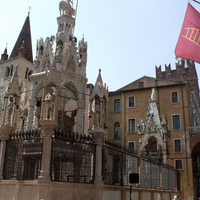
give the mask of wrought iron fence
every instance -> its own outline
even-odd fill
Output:
[[[176,188],[176,183],[175,178],[176,180],[175,174],[175,170],[174,168],[170,166],[165,164],[166,165],[163,165],[162,171],[162,175],[163,189],[166,190],[174,190],[172,189]]]
[[[150,157],[143,155],[141,155],[141,187],[145,188],[158,189],[160,188],[160,167],[161,163],[157,160],[153,159]]]
[[[71,133],[63,132],[56,129],[54,132],[52,144],[53,147],[52,150],[51,177],[52,181],[66,182],[85,183],[93,183],[95,176],[95,155],[96,149],[90,136],[82,135]]]
[[[164,190],[176,190],[176,184],[175,169],[171,166],[164,164],[157,160],[145,155],[138,156],[136,153],[130,152],[128,150],[117,145],[111,145],[111,143],[105,143],[102,150],[102,175],[104,184],[111,185],[130,185],[129,180],[129,174],[139,174],[139,167],[141,168],[140,179],[140,185],[142,188],[159,189],[162,187],[160,181],[161,179],[160,174],[161,169],[162,171],[162,181],[163,185],[162,186]],[[141,159],[141,162],[138,161]]]
[[[121,147],[115,144],[109,143],[111,142],[106,142],[102,149],[102,178],[104,182],[104,184],[111,185],[121,185],[121,186],[125,185],[129,185],[129,174],[132,173],[138,173],[138,159],[137,155],[132,152],[132,153],[127,149]]]
[[[164,190],[176,190],[175,169],[172,167],[162,163],[158,160],[153,159],[145,155],[138,156],[136,153],[115,144],[110,143],[106,141],[102,148],[102,177],[104,184],[111,185],[118,185],[122,186],[126,185],[130,185],[129,180],[129,174],[140,174],[140,186],[143,188],[160,189],[161,185]],[[95,173],[96,146],[90,136],[82,135],[55,130],[52,139],[51,170],[50,174],[52,181],[81,183],[94,183]],[[19,132],[11,133],[9,140],[6,141],[6,149],[4,165],[3,178],[6,179],[29,180],[34,180],[38,178],[41,168],[43,141],[38,131],[29,131],[27,132]],[[160,183],[162,173],[162,186]]]
[[[36,130],[37,131],[18,132],[14,132],[10,134],[10,138],[6,142],[6,149],[4,165],[3,176],[4,179],[31,180],[34,180],[38,178],[41,167],[42,153],[43,144],[43,140],[40,136],[40,133]]]

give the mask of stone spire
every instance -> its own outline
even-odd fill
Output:
[[[103,83],[101,73],[101,69],[99,69],[99,73],[97,78],[95,86],[96,85],[97,85],[101,88],[103,85]]]
[[[1,60],[7,60],[8,59],[7,48],[8,47],[6,47],[3,54],[1,56]]]
[[[10,56],[10,58],[14,58],[18,56],[23,56],[32,63],[33,63],[32,45],[31,37],[30,20],[29,15],[28,15],[23,26],[21,31],[16,42],[14,47]],[[21,50],[26,50],[26,53],[21,54],[22,52]],[[23,45],[23,49],[22,48]]]

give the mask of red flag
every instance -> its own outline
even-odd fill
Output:
[[[200,63],[200,13],[191,6],[192,5],[188,3],[188,5],[184,20],[181,31],[176,47],[175,51],[175,55],[178,57],[189,59],[194,61],[195,62]]]

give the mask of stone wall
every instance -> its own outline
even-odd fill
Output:
[[[1,199],[6,200],[49,200],[77,200],[81,199],[90,200],[130,200],[130,187],[108,186],[103,186],[87,184],[63,183],[53,182],[46,184],[38,183],[38,181],[21,181],[11,180],[9,181],[1,181],[0,185],[0,189]],[[155,190],[136,188],[133,187],[132,194],[133,199],[136,200],[169,200],[173,199],[173,196],[175,195],[182,196],[175,192],[160,190]]]

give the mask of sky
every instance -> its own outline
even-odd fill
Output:
[[[171,64],[171,68],[175,70],[175,64],[176,60],[174,51],[178,40],[188,3],[189,2],[194,8],[200,12],[200,5],[191,0],[125,0],[121,1],[117,0],[78,0],[75,30],[74,35],[80,41],[83,36],[88,45],[87,73],[88,83],[95,84],[100,68],[103,81],[108,87],[110,91],[114,91],[144,76],[156,77],[155,66],[160,66],[163,72],[165,69],[165,65]],[[28,14],[29,8],[31,6],[30,15],[33,55],[35,59],[36,45],[36,41],[41,37],[45,38],[56,34],[57,30],[57,19],[60,15],[59,10],[59,4],[60,0],[15,0],[1,1],[0,12],[0,21],[1,25],[0,36],[0,54],[2,54],[7,44],[8,54],[10,55],[16,41]],[[198,76],[200,76],[200,65],[196,64]],[[74,7],[76,7],[77,0],[74,0]]]

